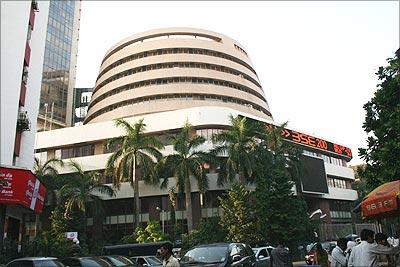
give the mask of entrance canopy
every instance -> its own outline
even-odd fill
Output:
[[[0,191],[0,204],[20,205],[33,211],[38,214],[42,212],[46,192],[46,188],[43,185],[30,170],[7,167],[2,166],[0,169],[0,178],[1,182]]]
[[[400,215],[400,210],[398,201],[400,193],[400,180],[389,182],[378,187],[368,194],[361,203],[362,217],[370,219],[378,219],[392,217]]]

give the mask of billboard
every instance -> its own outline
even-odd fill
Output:
[[[300,178],[301,181],[302,191],[306,193],[323,194],[328,194],[329,192],[327,182],[325,169],[323,160],[319,158],[301,155],[302,170]]]
[[[36,178],[32,172],[28,170],[4,167],[0,167],[0,179],[2,182],[2,186],[0,186],[0,204],[6,204],[21,205],[26,208],[30,209],[36,213],[41,213],[43,208],[46,191],[46,189],[40,181],[40,180]]]

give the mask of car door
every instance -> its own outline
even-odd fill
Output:
[[[34,267],[34,265],[32,261],[26,260],[21,260],[19,261],[15,261],[11,263],[8,264],[7,267]]]
[[[267,249],[265,248],[260,248],[258,252],[256,256],[257,256],[257,267],[269,267],[270,265],[270,256]]]
[[[231,255],[231,266],[244,267],[250,267],[255,266],[255,257],[253,251],[249,252],[247,248],[242,244],[234,244],[232,247],[230,255]]]

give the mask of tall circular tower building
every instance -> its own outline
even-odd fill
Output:
[[[266,98],[256,73],[245,49],[236,41],[224,35],[209,31],[190,28],[166,28],[144,32],[125,39],[113,46],[106,54],[102,63],[86,118],[84,124],[105,121],[109,121],[113,119],[204,106],[216,106],[230,108],[269,120],[272,118]]]

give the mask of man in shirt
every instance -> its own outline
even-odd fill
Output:
[[[271,251],[270,264],[271,267],[291,267],[293,266],[292,262],[292,258],[289,249],[284,246],[284,241],[280,241],[278,246]]]
[[[361,239],[361,243],[353,248],[350,255],[348,263],[348,267],[377,267],[378,265],[377,260],[377,256],[382,254],[387,255],[395,254],[400,252],[400,247],[396,248],[383,247],[379,245],[374,242],[374,231],[367,229],[363,229],[360,234]]]
[[[348,260],[346,256],[345,252],[347,248],[347,239],[345,238],[339,238],[337,241],[337,246],[332,250],[331,259],[331,267],[347,267],[347,262]]]
[[[172,247],[173,249],[172,243],[168,242],[165,243],[160,246],[160,253],[163,260],[163,266],[166,267],[178,267],[180,266],[179,261],[173,256]]]

